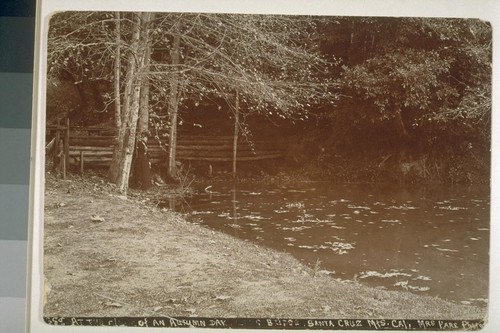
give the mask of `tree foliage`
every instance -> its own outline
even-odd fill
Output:
[[[249,133],[245,127],[245,117],[252,115],[293,120],[306,120],[312,114],[317,116],[310,123],[313,129],[321,128],[320,140],[350,149],[382,142],[393,147],[408,146],[429,151],[444,145],[452,150],[480,146],[484,149],[489,148],[491,107],[491,26],[486,22],[474,19],[336,17],[186,13],[154,13],[65,12],[56,14],[50,22],[48,49],[48,80],[52,83],[66,82],[65,89],[71,86],[80,100],[80,108],[70,111],[90,123],[91,114],[103,115],[100,121],[108,121],[118,128],[118,142],[124,143],[124,135],[131,134],[131,145],[138,133],[150,128],[157,136],[157,140],[172,147],[170,164],[175,163],[176,127],[191,110],[210,103],[230,115],[235,113],[237,95],[242,127],[240,133]],[[123,154],[115,154],[116,165],[129,151],[118,145]]]
[[[277,114],[284,118],[301,117],[307,113],[312,104],[331,99],[336,96],[332,90],[334,81],[321,75],[329,65],[321,56],[313,42],[308,42],[308,31],[314,28],[314,20],[300,17],[213,14],[156,14],[154,19],[149,19],[145,13],[128,13],[117,17],[112,13],[64,13],[53,18],[51,24],[49,59],[51,73],[55,75],[65,72],[71,73],[70,78],[76,83],[86,80],[104,80],[109,83],[115,80],[115,96],[109,86],[105,94],[110,103],[121,104],[123,119],[119,119],[120,112],[115,111],[115,121],[118,138],[111,170],[111,180],[119,182],[122,191],[126,191],[125,181],[116,172],[124,167],[123,158],[131,154],[133,142],[128,140],[128,135],[135,136],[142,89],[150,85],[151,119],[170,127],[170,167],[175,163],[175,146],[177,119],[177,111],[182,102],[188,100],[198,102],[205,99],[216,99],[224,101],[233,109],[234,95],[239,94],[243,108],[248,113]],[[162,114],[167,107],[168,121],[162,123]],[[143,112],[150,113],[150,108],[146,107]]]
[[[335,27],[339,33],[332,43],[349,45],[351,50],[343,53],[343,62],[341,74],[342,94],[346,96],[341,103],[344,109],[360,109],[361,114],[355,111],[350,113],[357,123],[364,122],[365,126],[385,126],[392,123],[395,132],[401,135],[413,135],[414,139],[430,140],[436,137],[436,128],[441,132],[440,136],[463,135],[467,127],[474,126],[477,136],[488,136],[491,105],[491,26],[486,22],[470,19],[439,19],[417,18],[385,19],[360,18],[355,21],[349,17],[346,22]],[[342,116],[350,117],[347,110]],[[351,29],[344,29],[350,25]]]

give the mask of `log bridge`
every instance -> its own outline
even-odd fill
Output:
[[[112,159],[114,139],[114,129],[99,127],[69,127],[68,121],[64,126],[47,126],[47,139],[46,154],[53,157],[55,166],[62,169],[64,178],[66,174],[66,170],[69,165],[79,165],[81,173],[87,167],[109,166]],[[176,160],[185,161],[233,162],[234,136],[196,136],[179,133],[177,141],[176,154]],[[284,141],[262,140],[257,140],[249,142],[241,137],[238,141],[236,161],[241,162],[284,158],[287,154],[287,146]],[[164,144],[151,136],[148,140],[148,151],[150,160],[153,165],[168,162],[168,138],[164,139]]]

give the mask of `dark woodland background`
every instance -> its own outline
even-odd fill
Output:
[[[130,173],[118,176],[127,166],[119,152],[119,144],[135,146],[143,132],[149,136],[149,141],[168,147],[177,136],[233,136],[236,118],[239,136],[248,142],[261,140],[286,142],[286,159],[239,163],[240,175],[287,172],[340,182],[389,182],[488,183],[490,176],[491,76],[492,31],[489,23],[473,19],[272,16],[244,15],[78,12],[56,14],[50,21],[48,59],[47,124],[52,125],[67,117],[72,125],[85,127],[104,126],[116,129],[117,140],[109,180],[128,184]],[[206,175],[209,161],[190,161],[190,170],[196,175]],[[153,166],[154,171],[167,178],[175,164],[166,160]],[[230,163],[214,163],[219,169],[230,170]]]

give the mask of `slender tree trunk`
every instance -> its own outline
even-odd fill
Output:
[[[180,59],[180,36],[178,33],[178,26],[173,29],[175,34],[172,52],[172,64],[174,67],[174,72],[172,77],[169,101],[170,132],[169,145],[169,153],[168,174],[170,178],[177,179],[176,153],[177,133],[177,119],[179,100],[179,82],[180,80],[177,66],[179,65]]]
[[[137,153],[134,157],[132,164],[133,169],[131,172],[131,182],[137,185],[141,184],[141,188],[145,190],[149,188],[152,185],[149,159],[147,151],[148,142],[147,137],[143,137],[144,133],[149,136],[147,132],[149,129],[149,119],[150,113],[149,109],[150,93],[150,82],[148,70],[151,62],[151,44],[149,40],[150,29],[146,25],[144,29],[147,39],[145,47],[145,51],[143,65],[145,71],[143,77],[141,87],[140,97],[139,116],[137,126],[136,140],[143,140],[142,144],[144,145],[143,149],[137,149]],[[138,143],[139,148],[142,143]],[[155,17],[152,15],[151,20]]]
[[[402,117],[402,113],[401,109],[397,109],[396,114],[396,121],[400,131],[403,136],[407,136],[408,135],[405,124],[404,123]]]
[[[140,86],[137,81],[138,72],[137,68],[139,64],[137,63],[139,54],[140,25],[138,14],[134,14],[132,40],[130,47],[127,63],[127,72],[125,80],[124,107],[122,118],[122,125],[120,129],[120,135],[122,139],[120,144],[121,148],[118,155],[120,158],[116,161],[117,167],[117,172],[115,182],[120,192],[126,193],[128,188],[128,182],[129,170],[132,160],[135,142],[135,132],[137,123],[140,93]]]
[[[122,116],[120,85],[120,79],[121,75],[120,71],[121,67],[121,30],[120,13],[116,11],[115,16],[116,20],[115,31],[116,52],[114,66],[114,84],[115,106],[115,129],[116,129],[113,153],[113,162],[120,160],[121,147],[123,143]],[[112,182],[116,182],[118,171],[118,163],[112,163],[109,172],[109,180]]]
[[[143,79],[141,90],[140,105],[138,125],[137,131],[139,136],[144,132],[149,130],[149,106],[150,88],[150,84],[149,79],[146,75]],[[151,47],[152,46],[148,45],[146,51],[144,64],[144,68],[148,68],[150,63],[150,59]]]
[[[138,126],[137,133],[138,131],[138,137],[144,132],[149,129],[149,114],[150,82],[148,70],[150,65],[151,59],[151,44],[149,40],[150,34],[150,30],[147,24],[149,22],[143,22],[144,26],[145,36],[146,40],[143,67],[145,71],[141,87],[141,95]],[[148,21],[154,20],[154,15],[155,14],[151,13]]]
[[[233,177],[236,178],[237,170],[237,150],[238,146],[239,124],[239,95],[237,91],[236,93],[235,108],[234,113],[235,117],[234,126],[233,149],[233,167],[232,169],[233,173]]]
[[[115,106],[115,126],[117,129],[121,127],[121,107],[120,84],[120,80],[121,58],[121,31],[120,12],[115,12],[116,21],[115,30],[115,34],[116,52],[114,66],[114,84]]]
[[[123,144],[119,153],[120,159],[113,162],[118,164],[118,171],[115,182],[120,192],[126,193],[128,189],[129,179],[133,155],[135,147],[137,126],[139,115],[139,111],[141,96],[141,87],[143,79],[143,73],[146,60],[148,37],[147,31],[145,31],[145,25],[150,21],[151,13],[142,13],[140,14],[134,14],[132,33],[132,41],[130,47],[130,52],[127,63],[127,73],[125,83],[124,109],[122,116]]]

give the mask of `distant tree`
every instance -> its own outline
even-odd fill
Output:
[[[72,116],[76,116],[84,122],[96,115],[105,113],[107,107],[111,101],[103,93],[113,81],[113,73],[109,70],[114,54],[114,48],[109,41],[109,29],[103,28],[113,24],[112,17],[103,13],[75,12],[63,12],[53,16],[50,22],[47,47],[48,69],[48,85],[57,85],[59,81],[75,87],[80,100],[78,110],[65,110],[66,113],[73,112]]]
[[[346,112],[331,114],[338,117],[353,117],[353,121],[360,126],[372,127],[390,123],[395,131],[404,137],[415,134],[430,140],[438,134],[442,137],[453,135],[467,136],[472,125],[475,132],[485,136],[489,131],[489,119],[491,110],[491,26],[486,22],[472,19],[390,18],[341,18],[338,25],[328,25],[327,29],[340,32],[334,39],[324,43],[325,52],[335,52],[327,42],[336,45],[351,45],[349,52],[343,51],[338,55],[343,64],[341,75],[342,95],[346,97],[339,103]]]

